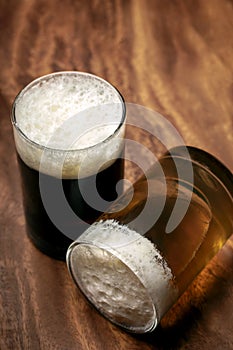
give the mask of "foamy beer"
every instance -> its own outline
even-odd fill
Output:
[[[24,206],[28,235],[36,246],[46,254],[59,259],[64,259],[68,246],[76,238],[109,206],[109,202],[113,201],[121,191],[120,185],[116,189],[116,185],[123,176],[123,142],[125,123],[125,104],[119,92],[110,84],[104,80],[91,74],[78,72],[59,72],[42,77],[32,82],[21,91],[14,102],[12,116],[14,135],[22,181]],[[93,200],[94,193],[99,200]]]
[[[216,159],[204,151],[191,147],[176,147],[166,154],[144,175],[134,185],[134,192],[132,200],[127,204],[131,194],[131,189],[123,194],[112,206],[111,210],[104,214],[91,226],[70,247],[67,254],[67,264],[72,277],[85,295],[103,315],[114,323],[129,331],[140,333],[152,331],[167,311],[175,302],[197,275],[224,244],[233,231],[233,177],[230,171]],[[162,209],[158,216],[158,208],[162,202]],[[147,213],[139,219],[146,207]]]

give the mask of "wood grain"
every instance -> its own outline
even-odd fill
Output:
[[[155,332],[149,335],[137,336],[125,333],[100,316],[86,301],[69,277],[65,264],[51,259],[37,251],[26,236],[19,177],[9,116],[13,100],[20,89],[36,77],[58,70],[76,70],[92,72],[108,80],[120,90],[126,101],[140,104],[163,114],[180,132],[187,144],[200,147],[216,155],[233,171],[233,111],[232,107],[233,87],[233,2],[229,0],[173,0],[114,0],[110,1],[40,0],[0,0],[0,154],[1,158],[0,181],[0,349],[27,349],[95,350],[208,349],[233,349],[233,239],[230,240],[165,317]],[[139,174],[129,163],[125,172],[132,181]],[[148,147],[159,153],[152,141],[145,140],[139,132],[133,136],[141,142],[149,142]],[[129,128],[128,135],[134,134]]]

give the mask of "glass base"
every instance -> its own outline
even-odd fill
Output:
[[[64,244],[64,247],[58,246],[57,247],[55,243],[51,244],[31,234],[31,233],[28,228],[27,230],[27,235],[35,247],[43,253],[50,257],[61,261],[65,261],[66,260],[66,256],[67,250],[69,246],[72,242],[72,240],[69,240],[69,242],[67,237],[67,242],[68,243]]]

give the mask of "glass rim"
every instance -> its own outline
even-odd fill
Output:
[[[24,140],[39,149],[47,151],[73,153],[77,152],[81,153],[99,146],[106,143],[114,137],[124,124],[126,119],[126,106],[125,101],[122,95],[118,89],[113,85],[104,79],[94,74],[86,72],[76,71],[59,71],[40,76],[33,80],[23,88],[19,92],[16,96],[13,102],[11,113],[11,121],[13,126]],[[93,145],[82,148],[68,149],[64,149],[54,148],[39,144],[39,143],[30,139],[21,129],[17,122],[16,113],[16,106],[18,101],[23,94],[31,88],[36,85],[41,81],[45,81],[57,75],[65,75],[88,76],[103,82],[105,84],[112,88],[117,94],[122,107],[122,114],[121,119],[114,132],[107,137],[103,140]]]

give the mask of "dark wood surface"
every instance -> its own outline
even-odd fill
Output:
[[[86,301],[69,277],[65,263],[53,260],[37,251],[26,237],[19,176],[9,115],[14,97],[22,87],[37,77],[57,70],[72,70],[89,71],[106,79],[119,88],[127,102],[137,103],[158,111],[174,124],[188,144],[198,146],[214,154],[228,165],[233,171],[233,110],[232,106],[233,88],[233,2],[229,0],[144,0],[86,1],[65,0],[61,1],[29,0],[0,0],[0,204],[1,208],[0,225],[0,350],[43,349],[137,350],[164,349],[233,349],[233,239],[229,239],[226,245],[195,281],[163,320],[154,333],[141,336],[127,334],[111,324],[97,313]],[[133,181],[136,177],[136,172],[127,164],[126,174]],[[140,141],[140,133],[133,136]]]

